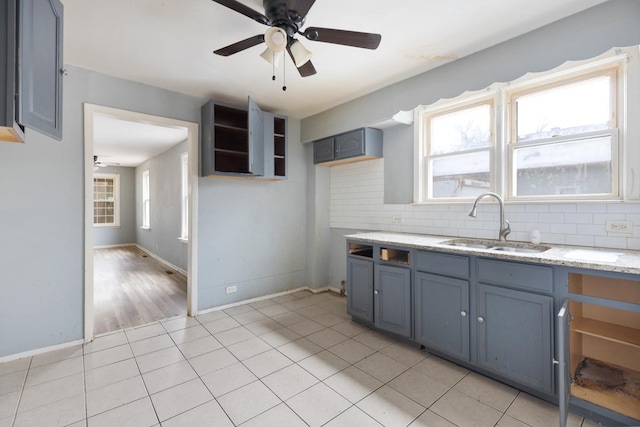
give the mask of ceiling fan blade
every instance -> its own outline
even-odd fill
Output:
[[[251,8],[235,0],[212,0],[215,2],[231,9],[256,21],[262,24],[266,25],[270,25],[270,21],[267,17]]]
[[[307,61],[307,62],[297,69],[302,77],[306,77],[311,76],[316,74],[317,72],[311,61]]]
[[[264,35],[260,34],[232,44],[217,50],[213,52],[218,55],[225,56],[229,56],[264,42]]]
[[[298,70],[301,76],[302,77],[306,77],[311,76],[316,74],[317,72],[311,61],[310,60],[305,63],[299,67],[297,67]],[[291,51],[290,47],[288,45],[287,50],[294,64],[295,64],[295,60],[292,52]]]
[[[316,27],[309,27],[301,34],[309,40],[343,45],[369,49],[376,49],[379,45],[381,41],[381,35],[379,34],[358,32],[352,31],[324,28]]]
[[[294,21],[300,21],[304,19],[315,2],[315,0],[288,0],[287,9],[290,13],[295,12],[297,16],[290,15]]]

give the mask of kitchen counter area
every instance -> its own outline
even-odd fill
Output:
[[[640,417],[640,259],[640,251],[559,245],[388,232],[367,232],[346,235],[347,291],[347,308],[353,319],[418,344],[430,352],[559,405],[560,409],[560,426],[564,426],[569,409],[597,419],[605,425],[636,426]]]
[[[640,251],[636,251],[616,249],[605,249],[586,247],[543,244],[550,248],[542,252],[530,253],[498,251],[490,249],[465,246],[453,246],[445,243],[454,240],[467,240],[472,241],[477,239],[456,238],[445,236],[384,232],[369,232],[345,235],[345,238],[352,241],[364,242],[429,250],[456,254],[481,256],[523,262],[591,269],[632,274],[640,274]],[[520,242],[510,242],[515,246],[528,244]],[[497,240],[493,241],[498,244]]]

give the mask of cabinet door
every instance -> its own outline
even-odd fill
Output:
[[[321,140],[313,142],[314,156],[314,163],[320,163],[328,161],[334,160],[334,139],[335,138],[332,137]]]
[[[476,321],[478,341],[478,365],[485,369],[492,371],[513,379],[522,384],[549,393],[553,393],[552,336],[553,302],[552,297],[481,284],[477,285],[477,317]]]
[[[411,269],[375,264],[374,300],[375,322],[376,327],[400,335],[407,337],[411,337]]]
[[[351,258],[347,258],[347,312],[353,316],[369,322],[373,322],[373,261]]]
[[[351,132],[339,135],[335,137],[335,159],[341,159],[365,155],[365,151],[364,128]]]
[[[570,338],[569,323],[570,319],[569,306],[569,300],[565,300],[556,317],[556,328],[557,340],[556,344],[558,357],[558,393],[559,399],[560,427],[566,427],[569,409],[571,377],[570,366]]]
[[[27,127],[41,132],[56,139],[61,140],[62,136],[62,99],[63,39],[63,6],[59,0],[19,0],[19,34],[18,89],[19,93],[17,111],[19,123]]]
[[[423,345],[464,360],[469,360],[469,281],[423,273],[416,273],[415,300],[415,340]]]
[[[260,176],[264,175],[265,169],[265,158],[264,154],[265,136],[265,124],[264,115],[262,111],[253,100],[249,97],[248,102],[249,110],[248,108],[249,146],[249,171],[251,174]]]

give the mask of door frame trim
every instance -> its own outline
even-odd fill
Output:
[[[93,196],[93,154],[94,114],[99,113],[126,120],[142,122],[166,126],[183,127],[187,129],[188,135],[189,176],[188,180],[189,196],[189,233],[187,263],[188,276],[187,285],[187,315],[195,317],[198,313],[198,296],[197,292],[198,262],[198,206],[199,124],[180,120],[92,104],[84,102],[84,252],[84,342],[91,342],[94,337],[94,264]]]

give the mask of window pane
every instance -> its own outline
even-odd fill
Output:
[[[539,146],[516,148],[515,155],[517,173],[516,196],[556,195],[569,194],[610,194],[612,190],[612,140],[611,136],[560,143],[555,143]]]
[[[489,150],[458,155],[454,155],[431,160],[432,182],[432,198],[474,197],[490,189],[490,155]]]
[[[565,136],[595,131],[610,128],[611,113],[610,108],[610,76],[603,76],[526,95],[517,98],[517,135],[518,141],[526,141],[549,138],[558,135]]]
[[[430,121],[430,154],[442,154],[490,146],[491,107],[487,104],[485,104],[433,117]]]

